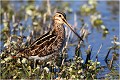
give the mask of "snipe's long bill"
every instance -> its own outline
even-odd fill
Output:
[[[79,38],[83,41],[81,37],[75,32],[68,22],[67,22],[65,13],[59,12],[55,13],[55,14],[52,19],[53,19],[52,25],[53,27],[53,29],[40,37],[36,40],[29,46],[27,46],[29,47],[22,50],[20,50],[16,56],[17,57],[25,57],[31,59],[36,59],[44,61],[45,60],[54,58],[54,57],[59,55],[59,53],[61,50],[63,46],[63,44],[65,40],[65,30],[63,24],[66,24]]]

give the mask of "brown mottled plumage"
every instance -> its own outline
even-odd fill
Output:
[[[72,28],[67,22],[66,20],[66,16],[65,14],[61,12],[57,12],[53,17],[53,24],[52,22],[53,27],[52,31],[50,31],[40,37],[35,41],[27,48],[20,51],[18,53],[16,56],[19,57],[25,57],[30,59],[35,58],[33,59],[44,60],[51,58],[53,58],[53,57],[58,55],[60,51],[63,46],[63,44],[65,40],[64,41],[65,37],[65,30],[63,24],[65,24],[70,27],[70,28],[82,41],[82,38],[76,33],[75,32]]]

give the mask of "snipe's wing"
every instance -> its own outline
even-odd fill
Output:
[[[57,43],[62,43],[59,41],[59,37],[54,31],[50,31],[40,37],[36,40],[27,48],[23,50],[19,51],[18,55],[26,57],[32,56],[36,56],[43,57],[51,54],[58,51],[60,47],[61,46]]]

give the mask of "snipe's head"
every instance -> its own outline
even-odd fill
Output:
[[[60,25],[64,24],[68,26],[79,38],[83,41],[83,40],[74,30],[68,22],[67,22],[65,13],[61,12],[56,12],[54,16],[53,15],[53,20],[56,24],[56,25],[60,24]]]
[[[59,24],[64,24],[66,19],[66,17],[65,13],[61,12],[56,12],[54,16],[53,17],[54,22],[58,23]]]

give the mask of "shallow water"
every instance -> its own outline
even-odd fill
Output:
[[[106,64],[104,60],[108,51],[109,47],[113,45],[112,44],[111,41],[114,39],[112,39],[114,35],[118,36],[119,38],[119,14],[114,14],[117,12],[118,13],[120,13],[116,10],[115,10],[116,12],[112,12],[114,11],[111,11],[115,9],[115,4],[110,6],[106,1],[99,1],[97,6],[97,10],[101,13],[102,17],[103,22],[104,20],[104,25],[108,28],[109,32],[109,33],[104,39],[102,33],[103,32],[99,32],[94,28],[92,32],[91,30],[91,34],[88,37],[88,44],[91,45],[92,49],[92,54],[90,54],[94,57],[91,59],[95,60],[95,57],[98,50],[101,44],[102,44],[102,47],[99,54],[98,55],[98,61],[99,61],[102,63],[100,64],[106,66]],[[73,11],[75,11],[79,10],[79,7],[77,6],[81,6],[83,2],[82,3],[80,2],[75,1],[77,2],[72,3],[74,2],[71,3],[70,1],[70,3],[74,5],[72,5]],[[88,23],[89,30],[91,28],[91,24],[89,22],[89,18],[87,18],[86,17],[85,22]],[[104,75],[104,73],[108,73],[109,73],[109,69],[106,68],[103,74]],[[86,57],[86,52],[85,54],[84,50],[82,50],[84,54],[83,55],[84,60]],[[70,51],[72,52],[68,51],[70,52],[69,54],[70,56],[70,57],[74,55],[74,54],[73,55],[71,54],[70,53],[75,53],[71,51],[73,50]],[[110,60],[113,54],[110,54],[109,56]],[[119,61],[117,61],[117,64],[119,64]],[[73,49],[73,47],[70,48]],[[113,30],[114,28],[114,32]],[[117,53],[119,53],[118,51]],[[117,4],[116,5],[117,7]]]

